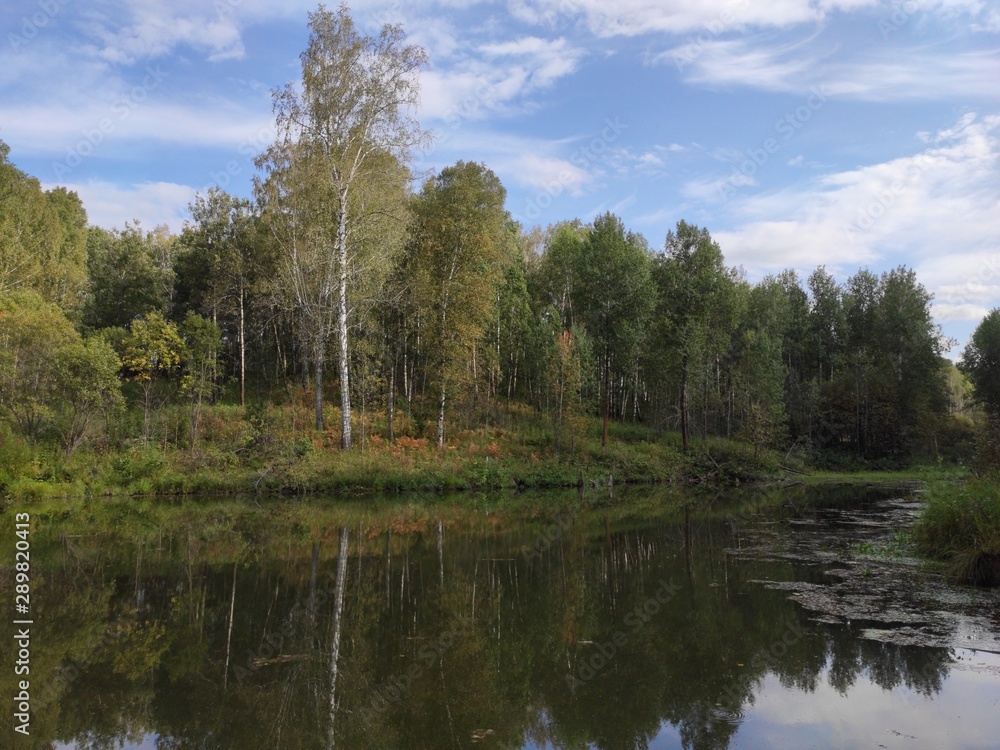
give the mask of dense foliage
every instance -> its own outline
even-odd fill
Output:
[[[192,219],[177,237],[164,228],[89,229],[77,195],[58,189],[47,192],[8,160],[9,149],[0,143],[0,415],[24,439],[60,441],[68,455],[86,439],[99,436],[102,444],[169,443],[194,450],[204,403],[256,404],[313,401],[317,433],[336,432],[343,450],[352,449],[351,427],[366,436],[432,438],[441,446],[460,430],[495,423],[513,408],[527,408],[549,420],[554,445],[572,444],[578,416],[602,416],[605,444],[610,420],[644,425],[653,435],[678,430],[685,450],[693,440],[722,436],[789,453],[814,463],[872,462],[891,465],[943,452],[967,431],[952,382],[958,375],[942,356],[945,344],[930,314],[931,297],[912,271],[902,267],[877,275],[863,269],[840,284],[821,266],[804,282],[792,270],[751,283],[741,269],[730,267],[707,229],[680,221],[656,249],[610,212],[585,225],[576,220],[526,231],[506,213],[504,187],[489,167],[468,160],[446,168],[413,191],[407,156],[425,136],[408,114],[424,54],[392,26],[375,40],[360,35],[344,9],[312,13],[301,89],[290,86],[275,93],[279,138],[257,161],[262,170],[253,203],[214,189],[192,202]],[[191,406],[188,429],[160,429],[154,415],[167,404]],[[978,345],[983,357],[967,355],[970,376],[988,402],[989,347]],[[123,395],[141,418],[112,426]],[[351,51],[365,50],[360,68]]]

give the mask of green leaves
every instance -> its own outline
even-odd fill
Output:
[[[59,435],[68,455],[86,439],[92,420],[98,415],[108,413],[121,404],[120,384],[117,376],[119,361],[111,347],[101,339],[84,340],[59,309],[32,291],[0,295],[0,405],[28,438],[37,439],[48,429]]]
[[[92,329],[112,327],[128,327],[133,320],[154,311],[165,314],[174,277],[171,264],[162,257],[164,248],[157,248],[157,234],[144,232],[136,225],[126,225],[125,229],[109,231],[95,227],[90,227],[87,242],[88,264],[91,286],[83,311],[85,324]]]
[[[8,161],[9,148],[0,141],[0,293],[23,289],[35,290],[45,299],[68,311],[79,308],[87,279],[85,243],[86,239],[86,214],[77,194],[60,187],[43,193],[38,180],[25,174]]]
[[[975,390],[975,396],[991,414],[1000,414],[1000,308],[994,308],[982,320],[973,333],[963,352],[960,368],[970,380]]]
[[[408,249],[412,299],[417,312],[426,322],[430,344],[429,364],[439,400],[439,443],[443,442],[443,413],[447,393],[471,374],[467,366],[474,348],[482,339],[485,327],[495,313],[499,288],[504,279],[505,269],[510,265],[515,244],[504,205],[506,192],[496,175],[484,166],[474,162],[460,162],[427,181],[414,204],[414,220]]]

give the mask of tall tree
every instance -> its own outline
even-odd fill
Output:
[[[88,270],[90,277],[90,290],[83,308],[84,324],[93,329],[113,327],[127,328],[132,321],[151,312],[166,313],[169,304],[172,270],[164,268],[154,247],[157,238],[151,233],[144,233],[138,225],[127,224],[123,230],[106,230],[90,226],[87,240]]]
[[[250,202],[230,195],[213,187],[205,196],[198,194],[189,207],[195,223],[185,227],[180,237],[181,251],[175,263],[178,292],[175,307],[198,310],[209,317],[212,323],[221,327],[227,318],[235,328],[236,364],[240,388],[240,405],[246,404],[246,365],[248,296],[260,276],[267,272],[267,264],[261,253],[261,243],[256,241],[255,219]]]
[[[87,280],[86,228],[87,217],[77,193],[58,188],[43,192],[38,180],[22,172],[9,161],[9,147],[0,140],[0,293],[20,289],[33,289],[65,311],[75,311],[82,302]]]
[[[0,295],[0,414],[8,414],[27,437],[37,438],[49,427],[54,428],[62,442],[67,460],[88,437],[96,417],[113,409],[121,403],[118,358],[108,344],[96,337],[85,341],[55,304],[43,300],[35,291],[21,291]]]
[[[165,319],[159,312],[152,312],[134,321],[123,342],[122,363],[129,379],[140,384],[143,396],[144,419],[143,426],[143,440],[149,442],[152,409],[160,386],[165,379],[177,372],[185,356],[185,346],[176,325]]]
[[[54,406],[60,391],[59,373],[53,358],[55,353],[80,342],[80,337],[64,314],[53,304],[42,299],[37,292],[24,290],[0,295],[0,409],[11,417],[23,434],[32,439],[38,438],[42,430],[52,419]]]
[[[981,320],[963,350],[960,368],[969,379],[973,387],[975,398],[991,413],[1000,415],[1000,308],[994,308]]]
[[[431,369],[437,397],[437,444],[443,447],[445,432],[445,411],[448,394],[461,382],[468,371],[474,349],[484,335],[486,326],[494,316],[498,291],[514,248],[514,234],[505,206],[506,192],[497,176],[483,165],[471,162],[458,162],[425,182],[422,192],[415,203],[409,251],[412,256],[413,291],[416,304],[427,325],[431,348]]]
[[[725,266],[721,249],[706,229],[682,221],[667,236],[663,255],[657,259],[656,276],[658,306],[655,315],[661,352],[673,352],[672,362],[663,362],[664,367],[674,370],[683,447],[687,450],[689,438],[690,389],[697,374],[708,377],[712,368],[718,368],[721,355],[728,347],[736,325],[739,308],[737,289],[738,274]]]
[[[574,284],[574,314],[578,315],[591,338],[597,354],[602,390],[602,446],[607,444],[613,369],[628,379],[635,368],[654,301],[654,289],[651,276],[651,258],[642,239],[626,231],[620,219],[610,212],[598,217],[586,238],[578,258],[579,263]]]
[[[359,184],[398,180],[399,169],[386,164],[407,164],[412,149],[427,140],[411,113],[418,100],[418,70],[427,60],[421,47],[406,44],[402,27],[386,24],[377,38],[359,33],[345,4],[333,13],[322,6],[309,16],[310,40],[302,59],[301,88],[290,84],[273,95],[280,140],[258,159],[258,164],[273,174],[295,167],[303,159],[310,165],[299,173],[305,179],[286,181],[286,188],[308,191],[308,196],[276,208],[280,212],[302,208],[302,202],[318,204],[286,219],[318,225],[298,232],[297,240],[318,245],[312,251],[320,253],[318,291],[308,303],[320,308],[306,317],[317,329],[313,338],[316,398],[316,426],[322,430],[322,370],[327,347],[326,310],[333,307],[341,399],[342,449],[351,448],[351,402],[349,372],[349,285],[358,250],[352,239],[355,229],[383,210],[376,200],[366,204],[352,203],[352,193]],[[262,196],[273,201],[277,192],[265,189]],[[300,246],[285,247],[296,255]]]
[[[218,371],[218,354],[221,343],[221,332],[216,324],[189,310],[178,331],[184,344],[184,374],[181,381],[182,389],[190,399],[191,409],[190,439],[192,451],[196,446],[199,434],[201,413],[204,400],[213,396],[217,387],[216,383]]]

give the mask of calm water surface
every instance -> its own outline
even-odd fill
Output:
[[[646,490],[612,498],[604,492],[476,501],[474,510],[460,510],[440,500],[339,504],[317,500],[272,505],[234,522],[230,504],[179,506],[162,518],[144,504],[126,500],[65,521],[46,515],[33,528],[32,736],[27,740],[8,733],[11,747],[72,748],[691,748],[998,748],[1000,739],[1000,597],[948,584],[907,556],[900,534],[919,506],[900,491],[801,489],[685,498]],[[14,690],[13,675],[3,675],[4,695]],[[13,664],[13,651],[2,645],[3,664]]]

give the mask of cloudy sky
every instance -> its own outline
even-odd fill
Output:
[[[935,314],[946,333],[962,342],[987,310],[1000,303],[1000,7],[994,0],[377,0],[355,1],[351,11],[360,28],[375,35],[384,22],[400,23],[428,53],[429,65],[422,73],[420,121],[437,139],[414,165],[423,174],[461,159],[482,161],[498,173],[508,191],[508,210],[527,227],[613,211],[657,248],[680,219],[709,228],[731,264],[744,266],[751,281],[788,267],[807,274],[822,263],[842,280],[864,265],[876,272],[906,264],[935,295]],[[179,231],[193,194],[217,184],[236,194],[250,196],[254,156],[274,136],[270,90],[299,78],[299,53],[306,47],[308,2],[252,0],[91,0],[11,0],[0,9],[0,138],[12,147],[11,160],[48,186],[65,185],[81,194],[92,223],[111,227],[136,218],[149,228],[162,222]]]

